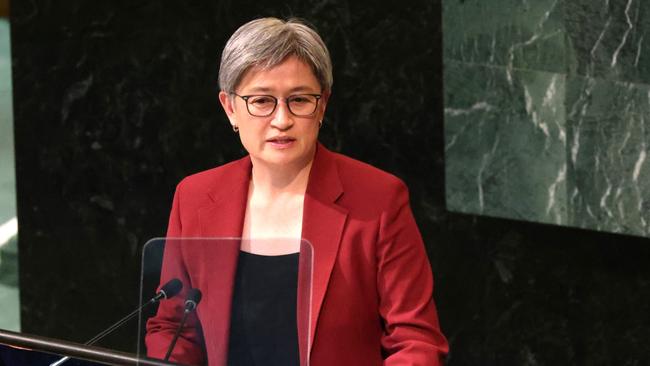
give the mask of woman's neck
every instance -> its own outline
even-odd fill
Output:
[[[263,164],[253,164],[251,179],[251,183],[249,195],[266,200],[272,200],[289,196],[304,195],[308,183],[310,170],[313,160],[299,166],[285,167],[270,166]]]

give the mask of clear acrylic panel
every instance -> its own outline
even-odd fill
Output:
[[[300,364],[307,365],[310,333],[311,305],[314,251],[311,244],[305,240],[287,239],[282,238],[257,240],[253,241],[239,238],[157,238],[149,241],[143,248],[141,282],[141,308],[138,331],[138,356],[162,360],[169,352],[169,348],[173,347],[169,360],[176,362],[195,363],[205,362],[211,365],[225,365],[228,358],[231,318],[241,314],[246,318],[256,316],[256,310],[246,306],[233,309],[233,298],[237,292],[235,283],[238,269],[242,270],[253,263],[265,263],[267,269],[288,263],[296,267],[294,272],[296,289],[296,325]],[[183,287],[177,295],[154,304],[146,305],[172,279],[179,279]],[[202,296],[195,309],[185,316],[188,297],[191,288],[199,289]],[[258,330],[245,329],[243,335],[245,339],[259,335]],[[263,354],[265,345],[257,345],[255,355]],[[180,332],[177,341],[173,340],[176,332]],[[180,323],[184,323],[182,331],[178,331]],[[241,327],[238,334],[242,335]]]

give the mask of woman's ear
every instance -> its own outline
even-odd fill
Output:
[[[331,90],[325,90],[324,92],[323,90],[321,97],[321,101],[323,101],[324,105],[326,105],[328,101],[330,96],[331,96]]]
[[[331,95],[331,90],[326,90],[322,92],[321,97],[319,102],[322,115],[321,116],[321,120],[324,116],[327,104]]]
[[[236,124],[235,116],[234,101],[230,96],[229,94],[223,91],[219,91],[219,99],[222,106],[231,124],[231,125],[235,126]]]

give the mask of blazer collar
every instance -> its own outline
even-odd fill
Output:
[[[251,179],[252,163],[249,155],[232,163],[231,167],[224,175],[222,180],[217,182],[207,193],[213,203],[205,207],[201,211],[210,211],[208,215],[202,215],[202,234],[207,237],[238,237],[242,234],[250,177]],[[340,209],[335,203],[344,192],[338,172],[334,153],[325,148],[322,144],[318,143],[314,160],[310,172],[308,185],[305,196],[305,205],[303,215],[303,238],[309,239],[310,235],[305,234],[315,234],[311,221],[308,226],[305,218],[319,218],[308,209],[320,210],[320,205]]]
[[[343,189],[336,164],[335,158],[335,154],[330,151],[321,144],[318,143],[314,160],[310,173],[306,195],[312,198],[317,199],[325,203],[335,203],[343,193]]]
[[[312,257],[311,266],[304,262],[310,257],[303,250],[300,255],[305,261],[301,260],[299,279],[298,306],[298,324],[300,348],[301,364],[307,366],[317,328],[319,316],[334,264],[336,259],[348,213],[346,209],[336,204],[337,200],[344,194],[343,188],[339,174],[335,155],[319,143],[311,171],[304,202],[303,215],[302,237],[312,246]],[[310,290],[311,294],[309,298],[300,294],[300,290],[305,291]],[[303,279],[308,273],[312,273],[310,279]],[[308,308],[305,303],[309,303]]]
[[[308,244],[302,245],[300,258],[297,300],[298,330],[301,365],[307,365],[318,323],[318,319],[339,247],[347,217],[347,210],[335,203],[344,193],[336,162],[336,156],[319,143],[311,169],[303,207],[302,237]],[[240,237],[242,233],[252,165],[248,156],[233,163],[230,171],[226,171],[221,182],[208,193],[213,203],[200,210],[199,215],[203,237]],[[236,265],[236,254],[230,252],[226,255],[232,259],[232,266],[223,269],[228,273],[221,278],[220,282],[232,281]],[[227,298],[223,308],[229,314],[231,298]]]
[[[212,203],[203,210],[204,214],[200,217],[202,224],[202,235],[208,237],[241,237],[243,228],[245,211],[252,166],[250,156],[247,156],[232,163],[229,169],[222,175],[223,179],[216,181],[214,185],[208,193]]]
[[[207,204],[198,210],[198,215],[201,237],[215,239],[214,243],[205,246],[200,252],[206,258],[202,264],[211,267],[200,272],[209,276],[204,286],[209,287],[203,289],[206,293],[203,302],[203,308],[212,315],[208,317],[210,323],[202,325],[209,328],[204,333],[211,332],[210,341],[205,343],[207,354],[215,358],[209,362],[226,365],[227,359],[233,286],[239,252],[239,240],[225,240],[218,242],[222,238],[240,238],[243,227],[251,168],[250,158],[246,157],[232,163],[225,169],[221,169],[219,174],[215,174],[213,186],[208,192]]]

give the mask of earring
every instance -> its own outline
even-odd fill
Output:
[[[236,134],[239,130],[239,127],[235,124],[233,124],[232,127],[233,130]]]
[[[323,120],[320,120],[319,123],[319,128],[322,127],[323,123]]]

